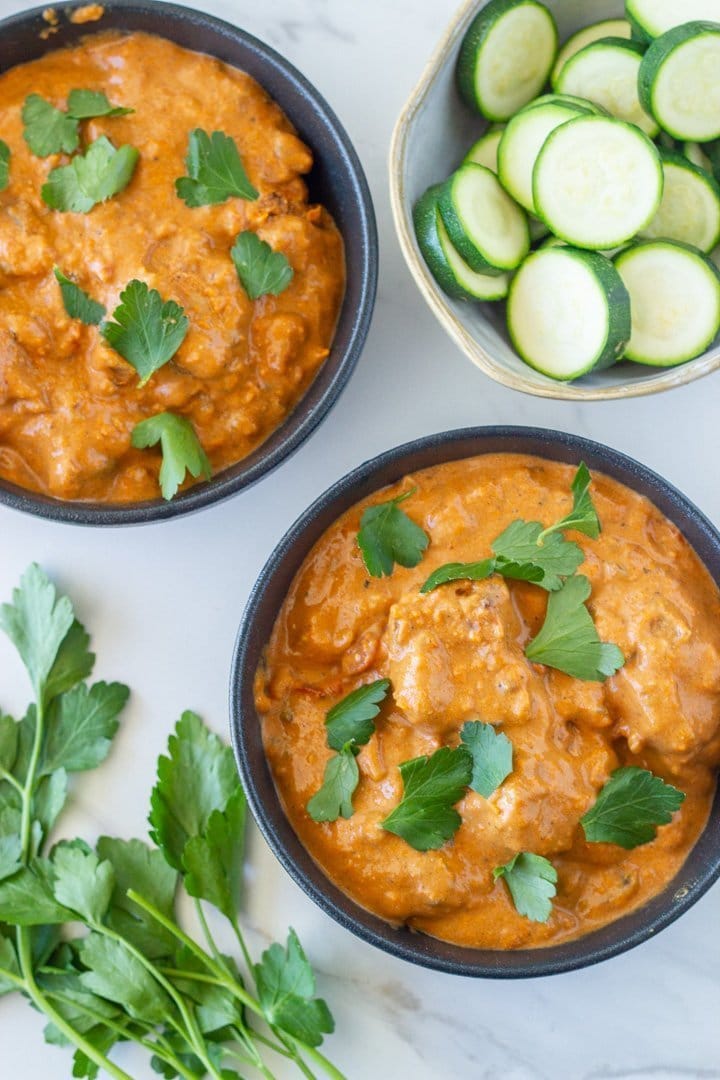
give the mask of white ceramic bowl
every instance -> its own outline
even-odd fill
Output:
[[[428,270],[415,241],[411,207],[429,186],[446,178],[458,165],[471,144],[487,125],[461,102],[455,88],[455,64],[463,36],[474,16],[488,0],[469,0],[456,15],[426,68],[397,122],[390,151],[390,182],[393,213],[403,254],[424,298],[449,335],[482,371],[505,386],[539,396],[572,400],[612,400],[647,395],[684,385],[720,368],[720,347],[717,343],[701,357],[677,368],[655,369],[627,362],[585,377],[574,384],[559,383],[533,370],[514,352],[505,327],[505,304],[454,302],[443,293]],[[624,16],[623,0],[543,0],[557,19],[561,41],[582,27],[603,19]]]

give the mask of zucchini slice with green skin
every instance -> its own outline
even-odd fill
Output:
[[[604,107],[610,115],[636,125],[653,139],[658,134],[660,129],[654,117],[648,114],[640,103],[638,88],[639,71],[645,51],[644,47],[636,42],[617,38],[607,38],[589,45],[578,52],[566,63],[555,84],[557,91],[589,99]]]
[[[506,191],[531,214],[537,214],[533,193],[533,171],[538,156],[549,135],[561,125],[582,115],[592,115],[586,110],[580,110],[575,106],[550,102],[539,106],[531,105],[517,113],[509,122],[503,134],[498,151],[498,176]]]
[[[547,376],[560,381],[572,381],[592,371],[610,367],[622,358],[631,330],[630,297],[614,264],[599,254],[571,247],[547,246],[531,255],[512,279],[507,307],[507,318],[510,337],[517,351],[524,361]]]
[[[528,253],[530,246],[529,228],[526,214],[509,196],[491,170],[476,164],[464,164],[440,188],[438,205],[443,222],[453,245],[464,261],[476,272],[482,274],[500,274],[517,268]]]
[[[419,199],[414,208],[413,217],[418,245],[427,265],[441,289],[454,300],[476,301],[502,300],[508,295],[509,275],[491,276],[476,274],[461,258],[451,244],[438,210],[437,201],[440,185],[434,185]]]
[[[538,157],[533,174],[533,196],[538,213],[555,235],[578,247],[593,250],[606,250],[623,245],[635,237],[655,216],[660,205],[663,189],[663,170],[658,150],[646,135],[637,127],[612,118],[597,116],[581,116],[562,125],[550,134]]]
[[[463,160],[463,164],[478,164],[488,168],[497,175],[497,165],[498,147],[504,131],[504,125],[495,125],[473,144]]]
[[[568,94],[552,93],[548,93],[537,98],[524,107],[528,109],[547,104],[557,104],[573,107],[580,112],[605,115],[609,115],[604,108],[591,101]]]
[[[632,310],[632,334],[625,353],[626,359],[657,367],[670,367],[685,363],[703,354],[710,346],[720,331],[720,272],[709,258],[691,246],[667,240],[643,242],[632,246],[616,257],[615,265],[630,295]]]
[[[625,39],[630,40],[632,33],[632,27],[626,19],[609,19],[585,27],[574,34],[563,44],[558,53],[551,77],[551,83],[556,89],[556,81],[566,63],[578,52],[594,42],[608,37]]]
[[[668,151],[663,151],[664,190],[662,200],[656,216],[640,234],[643,238],[673,240],[689,244],[708,254],[720,243],[720,187],[710,173],[695,165],[684,156]]]
[[[671,30],[655,40],[648,49],[641,63],[638,83],[641,103],[644,109],[653,115],[664,131],[679,140],[705,143],[720,137],[720,28],[720,24],[705,22],[690,22]]]
[[[461,96],[466,103],[490,120],[503,122],[539,94],[547,80],[555,59],[558,39],[556,23],[549,10],[537,0],[491,0],[473,20],[462,42],[456,70],[457,85]]]
[[[720,22],[720,0],[626,0],[626,13],[629,23],[640,39],[651,41],[672,29],[690,21],[704,20]]]

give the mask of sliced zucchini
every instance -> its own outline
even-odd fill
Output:
[[[605,250],[625,244],[649,224],[659,209],[663,188],[663,170],[658,150],[645,134],[636,127],[615,119],[598,116],[581,116],[562,125],[550,134],[537,159],[533,177],[533,197],[538,213],[554,234],[578,247],[596,250]]]
[[[713,164],[703,148],[700,144],[693,142],[685,142],[682,146],[682,152],[688,161],[711,174],[713,173]]]
[[[565,65],[555,83],[556,90],[591,100],[602,106],[613,116],[630,123],[634,123],[653,139],[659,132],[659,127],[655,119],[644,110],[640,102],[638,88],[638,76],[645,49],[637,42],[615,38],[610,38],[590,44],[575,54]]]
[[[630,295],[632,310],[632,335],[625,353],[626,358],[639,363],[660,367],[669,367],[684,363],[699,356],[707,350],[720,332],[720,273],[710,259],[693,247],[666,240],[637,243],[616,257],[615,264]]]
[[[472,22],[462,42],[456,72],[459,91],[465,102],[490,120],[503,122],[534,98],[546,83],[555,58],[558,38],[556,24],[549,10],[537,0],[490,0]]]
[[[476,164],[464,164],[441,187],[438,199],[438,205],[443,222],[453,245],[465,262],[475,271],[482,274],[499,274],[518,267],[529,251],[530,240],[527,216],[505,191],[492,170]]]
[[[567,94],[553,93],[548,93],[532,100],[525,108],[533,108],[548,104],[558,104],[573,107],[578,111],[582,112],[608,115],[606,110],[595,103],[588,100]]]
[[[644,109],[653,115],[662,128],[676,139],[704,143],[720,137],[720,81],[717,74],[720,69],[720,25],[706,22],[691,22],[668,31],[652,43],[641,62],[639,77],[640,100]]]
[[[497,158],[498,148],[504,129],[504,125],[495,125],[473,144],[463,160],[463,164],[470,163],[482,165],[497,174]]]
[[[585,111],[581,111],[576,107],[562,104],[549,103],[539,106],[531,105],[517,113],[509,122],[504,132],[498,151],[498,176],[506,191],[531,214],[536,215],[536,208],[533,195],[533,172],[537,158],[548,137],[555,129],[580,115],[592,115]]]
[[[668,31],[689,21],[704,20],[720,22],[720,0],[626,0],[626,12],[628,20],[639,38],[647,40],[655,39]]]
[[[566,63],[578,52],[594,42],[607,37],[631,39],[632,27],[626,19],[609,19],[590,25],[578,31],[569,38],[560,49],[551,76],[551,81],[554,88],[556,87],[556,81]]]
[[[444,292],[453,299],[465,301],[505,299],[509,286],[509,275],[491,277],[474,273],[453,248],[443,224],[438,210],[437,201],[440,185],[434,185],[424,194],[414,207],[413,216],[418,246],[431,272]]]
[[[622,357],[631,331],[630,298],[613,263],[598,254],[571,247],[548,246],[532,254],[514,277],[510,289],[507,308],[508,329],[515,348],[524,361],[537,370],[557,380],[570,381],[590,372],[611,366]]]
[[[720,241],[720,187],[709,173],[695,165],[682,155],[663,150],[664,191],[662,200],[656,216],[641,232],[642,238],[675,240],[689,244],[709,254]]]

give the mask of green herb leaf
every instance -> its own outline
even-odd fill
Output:
[[[52,861],[55,874],[54,889],[55,898],[60,904],[76,913],[92,926],[101,923],[108,908],[113,891],[115,880],[112,865],[107,861],[100,861],[93,852],[86,852],[74,845],[61,843],[53,850]]]
[[[67,101],[68,115],[78,120],[103,117],[113,118],[128,115],[134,112],[132,108],[113,106],[104,92],[82,89],[75,89],[70,91]]]
[[[238,786],[238,779],[232,752],[219,738],[210,732],[196,714],[186,711],[182,716],[168,742],[169,756],[161,756],[158,762],[158,778],[151,797],[151,836],[161,849],[170,865],[181,871],[183,853],[189,838],[204,834],[211,814],[216,810],[224,811]]]
[[[374,719],[380,713],[380,705],[385,699],[390,688],[390,680],[382,679],[369,684],[363,685],[350,693],[328,711],[325,721],[327,732],[327,744],[334,749],[340,752],[347,743],[352,742],[359,746],[367,743],[375,731]]]
[[[307,803],[307,810],[312,819],[317,822],[332,822],[341,817],[348,819],[353,815],[352,797],[359,782],[359,770],[355,758],[356,750],[349,744],[338,753],[329,759],[325,769],[323,783],[320,789]]]
[[[134,447],[141,449],[160,443],[163,457],[159,477],[162,494],[165,500],[172,499],[189,473],[196,479],[201,476],[208,481],[212,474],[211,465],[189,420],[165,411],[138,423],[133,430],[131,440]]]
[[[20,839],[21,817],[20,811],[6,806],[0,813],[0,881],[12,876],[21,868],[22,845]],[[0,944],[4,940],[0,936]]]
[[[558,669],[575,678],[587,681],[603,682],[618,671],[626,663],[623,654],[616,645],[601,642],[592,618],[585,604],[591,593],[590,582],[585,576],[579,575],[568,579],[560,590],[550,595],[545,621],[539,633],[526,647],[525,654],[531,661]]]
[[[18,726],[15,720],[11,717],[0,712],[0,768],[8,772],[12,771],[16,759],[18,743]]]
[[[9,181],[11,154],[10,148],[4,141],[0,139],[0,193],[9,186]]]
[[[101,136],[87,148],[83,154],[76,155],[69,164],[52,170],[41,190],[42,200],[53,209],[65,212],[88,213],[94,206],[107,200],[124,189],[131,179],[139,158],[139,153],[133,146],[125,145],[116,149],[107,137]]]
[[[54,586],[37,564],[31,564],[21,578],[20,587],[14,590],[12,604],[0,604],[0,627],[8,636],[15,646],[28,672],[34,690],[38,700],[47,701],[46,684],[62,644],[74,621],[74,613],[69,599],[64,596],[59,597]]]
[[[509,863],[494,870],[494,879],[504,878],[516,909],[519,914],[534,922],[543,923],[547,922],[552,912],[552,899],[556,896],[557,872],[550,861],[545,858],[531,853],[519,853]]]
[[[239,233],[231,250],[231,256],[239,279],[249,298],[255,300],[266,294],[279,295],[288,287],[294,276],[294,271],[283,252],[274,251],[271,246],[250,230]]]
[[[0,930],[0,997],[15,990],[16,986],[10,980],[2,978],[2,970],[13,975],[20,976],[20,970],[14,946],[11,940],[3,935]]]
[[[64,275],[60,268],[54,267],[54,274],[60,288],[65,309],[69,317],[78,319],[87,325],[98,325],[106,315],[106,310],[102,304],[92,299],[86,292]]]
[[[30,867],[25,867],[13,876],[0,882],[0,921],[17,926],[38,926],[46,924],[57,924],[73,920],[73,914],[55,901],[48,883],[53,878],[42,860],[35,860]]]
[[[132,887],[173,923],[175,919],[174,908],[178,875],[168,864],[161,851],[153,849],[138,839],[129,840],[101,837],[97,845],[97,853],[101,859],[110,863],[114,871],[115,883],[107,924],[152,960],[174,954],[177,944],[175,938],[159,923],[127,896],[127,891]]]
[[[548,536],[555,532],[567,529],[571,529],[582,533],[596,540],[601,534],[601,524],[590,494],[591,476],[587,467],[583,461],[579,467],[573,480],[571,487],[573,498],[573,507],[571,512],[554,525],[542,532],[538,542],[542,544]]]
[[[430,542],[427,534],[400,509],[400,504],[414,493],[414,489],[389,501],[367,508],[363,513],[357,539],[366,568],[371,575],[378,578],[391,575],[396,563],[409,569],[418,565]]]
[[[196,129],[189,135],[189,147],[186,159],[187,176],[176,180],[175,185],[178,196],[191,208],[221,203],[234,196],[251,201],[257,199],[259,193],[250,182],[244,168],[234,139],[217,130],[211,135],[201,129]]]
[[[451,563],[441,566],[430,575],[421,588],[421,593],[428,593],[442,585],[460,580],[479,581],[485,580],[495,573],[495,560],[490,558],[474,563]]]
[[[541,547],[538,543],[543,531],[543,524],[519,520],[514,522],[493,542],[492,549],[497,558],[496,567],[497,572],[509,577],[517,577],[519,568],[525,573],[525,567],[543,571],[542,579],[534,582],[549,591],[561,589],[563,578],[573,575],[584,560],[584,555],[579,546],[556,533],[551,534]],[[523,576],[522,580],[533,580]]]
[[[489,798],[513,771],[513,744],[503,733],[497,732],[492,724],[475,721],[465,723],[461,731],[461,741],[471,755],[473,764],[470,787],[485,798]]]
[[[325,1001],[314,997],[316,991],[314,974],[295,932],[290,929],[286,949],[275,943],[263,953],[260,964],[255,965],[254,973],[260,1002],[268,1024],[314,1047],[321,1044],[325,1033],[332,1033],[335,1025]]]
[[[183,852],[184,884],[189,895],[209,901],[232,922],[236,920],[242,881],[244,834],[246,811],[245,795],[238,785],[223,811],[215,810],[210,814],[205,831],[201,836],[192,837],[187,843]]]
[[[76,119],[67,115],[64,111],[57,109],[39,95],[34,93],[26,98],[22,111],[24,130],[23,137],[34,155],[44,157],[63,152],[69,154],[75,151],[79,145],[78,123]]]
[[[632,766],[616,770],[599,793],[596,803],[581,819],[587,841],[615,844],[629,850],[654,840],[657,834],[657,826],[670,823],[673,815],[680,807],[686,797],[683,792],[668,784],[648,770]]]
[[[172,1003],[165,992],[136,957],[121,943],[95,932],[82,941],[79,948],[82,961],[88,970],[79,977],[82,985],[99,996],[122,1005],[132,1017],[145,1023],[162,1024],[172,1012]]]
[[[188,331],[189,323],[182,307],[171,300],[164,302],[157,290],[148,288],[147,284],[138,280],[132,280],[120,295],[121,302],[111,317],[116,321],[105,323],[101,331],[109,345],[134,367],[140,376],[140,386],[144,386],[153,374],[173,357],[181,345]]]
[[[439,848],[454,836],[461,823],[461,817],[453,807],[463,796],[472,779],[473,771],[473,758],[464,746],[453,749],[442,747],[428,757],[418,757],[399,766],[404,786],[403,799],[382,823],[383,828],[401,837],[416,850],[425,851]]]
[[[39,782],[35,792],[33,808],[36,821],[35,824],[39,826],[44,837],[48,836],[65,804],[68,791],[68,780],[66,770],[59,768],[49,776],[43,777]]]
[[[50,701],[58,695],[69,690],[79,682],[91,675],[95,661],[95,655],[89,651],[89,636],[81,623],[75,618],[70,629],[61,644],[51,671],[46,681],[45,700]]]
[[[99,765],[106,758],[119,723],[118,718],[129,698],[129,690],[124,684],[100,682],[89,688],[84,684],[78,685],[58,698],[49,712],[42,761],[42,772],[48,774],[61,767],[71,772],[89,770]]]

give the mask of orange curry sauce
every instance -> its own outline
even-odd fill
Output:
[[[251,77],[212,58],[186,50],[160,38],[139,34],[93,34],[82,44],[13,69],[0,76],[0,137],[11,147],[10,183],[0,194],[0,477],[59,498],[126,502],[158,497],[159,451],[130,448],[133,425],[157,412],[172,411],[190,419],[215,471],[234,464],[259,445],[291,412],[328,355],[344,291],[344,254],[341,236],[324,207],[309,204],[304,176],[312,166],[312,155],[283,113]],[[72,88],[103,90],[114,104],[134,108],[133,115],[82,122],[83,147],[100,136],[137,147],[141,159],[128,187],[87,214],[54,212],[41,200],[41,188],[51,169],[70,160],[64,155],[35,158],[24,141],[21,111],[26,97],[35,92],[62,109]],[[105,343],[97,330],[67,316],[53,272],[54,264],[112,312],[125,285],[136,277],[183,306],[191,327],[178,353],[139,390],[136,371]],[[175,194],[174,181],[185,174],[189,133],[196,128],[224,132],[236,141],[246,172],[261,196],[256,202],[233,198],[220,205],[190,208]],[[239,282],[229,252],[238,233],[248,228],[289,258],[295,279],[282,294],[250,301]]]
[[[551,524],[569,511],[572,468],[526,456],[488,455],[425,470],[353,507],[326,532],[305,561],[282,608],[256,680],[256,697],[266,751],[284,807],[302,842],[332,880],[360,904],[384,918],[466,946],[507,949],[549,945],[575,938],[644,904],[677,873],[707,820],[720,761],[720,593],[678,529],[645,499],[603,475],[594,476],[593,497],[604,529],[598,541],[570,532],[587,556],[581,570],[593,583],[589,606],[602,640],[619,644],[628,661],[606,684],[583,682],[525,659],[523,648],[542,625],[548,595],[536,586],[495,577],[479,583],[458,582],[421,596],[420,585],[443,563],[477,561],[489,555],[491,542],[517,517]],[[500,726],[514,744],[514,771],[488,800],[470,790],[457,807],[463,822],[453,839],[437,851],[421,853],[379,825],[403,796],[398,764],[458,742],[462,723],[476,718]],[[625,763],[647,767],[688,794],[680,810],[652,843],[627,851],[612,845],[586,843],[579,822],[614,769]],[[306,802],[320,788],[328,756],[324,721],[327,710],[358,685],[385,677],[393,683],[371,738],[359,755],[360,778],[351,819],[318,825],[307,815]],[[419,566],[381,580],[368,578],[355,540],[363,509],[416,486],[404,509],[430,535],[430,546]],[[502,881],[494,882],[492,870],[523,850],[550,858],[559,873],[558,892],[548,924],[533,923],[517,914]]]

